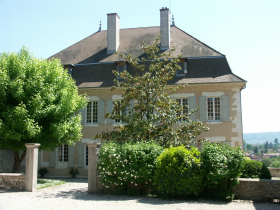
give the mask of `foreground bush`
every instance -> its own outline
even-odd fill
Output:
[[[205,190],[206,196],[214,199],[223,200],[232,200],[234,196],[233,193],[233,188],[238,185],[238,177],[240,176],[241,172],[242,163],[244,159],[244,154],[240,148],[230,148],[227,146],[222,146],[218,144],[209,143],[205,143],[204,148],[201,154],[201,158],[203,163],[202,166],[202,170],[205,176],[204,183]]]
[[[99,173],[102,178],[102,183],[108,188],[113,186],[114,192],[122,194],[145,194],[150,192],[153,184],[155,167],[156,163],[156,159],[163,150],[163,148],[153,142],[147,143],[142,142],[140,143],[126,143],[122,144],[114,143],[104,143],[101,150],[99,154],[99,165],[98,163]]]
[[[166,198],[183,197],[187,195],[198,195],[202,190],[202,183],[203,177],[200,171],[201,161],[200,157],[200,153],[194,146],[189,150],[182,146],[179,147],[172,147],[164,151],[157,159],[156,171],[155,176],[155,183],[158,190],[158,194],[162,197]]]
[[[243,178],[254,178],[267,179],[271,179],[271,175],[268,169],[262,162],[251,160],[245,160],[242,165],[242,168],[241,173],[242,173],[240,177]]]

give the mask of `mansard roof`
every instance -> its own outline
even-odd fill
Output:
[[[188,73],[182,77],[173,77],[175,78],[168,83],[170,84],[189,84],[212,83],[225,83],[246,82],[246,81],[235,75],[232,72],[225,57],[222,56],[218,57],[197,58],[187,59],[187,69]],[[113,85],[113,81],[115,77],[111,71],[116,69],[116,65],[113,61],[112,63],[86,64],[78,64],[73,66],[72,72],[72,76],[76,81],[78,88],[89,88],[106,87],[110,87]],[[131,74],[134,70],[132,66],[128,64],[127,69]]]
[[[115,78],[111,71],[116,69],[116,62],[125,61],[121,56],[121,53],[131,54],[134,57],[140,57],[144,56],[144,52],[142,48],[142,42],[144,41],[148,44],[152,44],[160,33],[160,27],[143,27],[141,28],[120,29],[120,44],[118,50],[119,54],[107,54],[107,31],[99,31],[78,42],[54,55],[49,58],[60,58],[63,65],[67,65],[72,64],[72,75],[75,80],[79,88],[90,88],[111,87]],[[180,55],[187,60],[187,74],[182,77],[176,77],[168,84],[192,84],[215,83],[231,83],[242,82],[246,83],[246,81],[232,73],[225,56],[219,52],[208,46],[175,26],[171,26],[170,38],[171,42],[170,49],[175,47],[175,51],[171,54],[174,56]],[[128,64],[128,71],[133,71],[132,67]]]

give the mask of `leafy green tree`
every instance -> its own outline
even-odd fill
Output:
[[[253,150],[254,148],[255,147],[251,144],[247,144],[246,147],[247,147],[247,151]]]
[[[275,149],[278,149],[279,145],[278,139],[276,137],[274,141]]]
[[[273,149],[273,143],[271,141],[269,144],[269,149]]]
[[[265,152],[266,153],[268,153],[269,145],[267,140],[264,146]]]
[[[0,149],[9,149],[13,151],[14,155],[14,172],[18,172],[19,167],[26,153],[25,143],[41,143],[40,150],[52,150],[62,144],[72,144],[81,138],[81,129],[80,116],[75,114],[86,104],[86,99],[78,95],[78,91],[75,83],[63,68],[59,60],[51,60],[35,59],[24,46],[18,53],[4,53],[0,54]],[[21,150],[23,155],[19,155]]]
[[[121,72],[113,71],[116,77],[121,77],[121,80],[114,79],[115,86],[112,87],[112,90],[118,90],[122,91],[123,101],[114,102],[114,107],[112,113],[107,113],[106,117],[123,122],[125,124],[119,125],[113,132],[104,132],[98,135],[94,138],[101,138],[104,140],[131,141],[138,142],[153,139],[163,146],[168,147],[171,145],[175,146],[183,144],[189,146],[193,143],[195,138],[204,131],[208,131],[208,128],[204,126],[202,122],[196,121],[192,121],[189,116],[193,113],[181,115],[183,107],[170,98],[170,94],[174,93],[185,85],[168,86],[168,83],[175,75],[176,70],[180,69],[178,57],[170,57],[174,50],[170,50],[168,54],[163,53],[159,53],[159,37],[155,42],[149,46],[143,42],[143,49],[146,55],[141,58],[132,58],[132,56],[121,54],[129,64],[134,68],[133,72],[125,71]],[[176,125],[180,119],[184,119],[183,123]]]
[[[273,159],[268,158],[264,158],[263,157],[262,162],[266,167],[269,167],[273,161],[271,160]]]
[[[255,146],[254,150],[254,154],[257,154],[255,155],[260,154],[258,147],[259,146]]]
[[[273,163],[272,161],[271,167],[280,168],[280,161],[274,161]]]
[[[264,149],[264,144],[261,144],[256,146],[258,146],[258,149]]]

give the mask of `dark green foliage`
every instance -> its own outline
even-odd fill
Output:
[[[250,160],[245,160],[242,165],[242,169],[241,172],[243,174],[239,177],[244,178],[258,178],[260,177],[260,173],[263,166],[263,163],[258,161]]]
[[[47,168],[40,168],[38,171],[38,173],[42,176],[40,177],[45,177],[43,176],[49,172]]]
[[[243,174],[239,177],[244,178],[256,178],[267,179],[271,179],[271,175],[268,169],[262,162],[251,160],[245,160],[242,165],[242,168],[241,172]]]
[[[11,149],[14,154],[14,172],[17,172],[20,164],[25,156],[26,150],[25,143],[40,143],[40,150],[53,150],[61,144],[72,144],[81,139],[81,132],[82,126],[80,122],[81,118],[77,113],[86,103],[86,99],[78,94],[78,89],[74,81],[64,69],[59,60],[46,60],[34,58],[26,48],[22,48],[19,53],[0,53],[0,149]],[[24,151],[20,157],[19,153],[20,151]]]
[[[155,180],[156,186],[158,189],[158,193],[161,197],[168,198],[180,197],[184,197],[188,195],[199,195],[201,192],[203,187],[202,184],[203,176],[200,170],[201,162],[200,153],[197,148],[193,147],[189,150],[182,146],[179,147],[172,147],[168,149],[165,149],[163,153],[157,158],[157,162]]]
[[[218,144],[209,143],[205,143],[203,148],[204,148],[201,154],[201,158],[203,163],[202,166],[202,171],[205,177],[204,180],[204,184],[206,196],[207,196],[213,199],[224,200],[232,200],[234,196],[232,191],[234,187],[238,185],[238,177],[241,173],[242,162],[244,161],[244,156],[243,151],[239,148],[230,148],[227,146],[222,146]]]
[[[159,154],[163,151],[162,147],[153,142],[127,143],[121,144],[120,143],[109,143],[104,143],[101,150],[99,154],[99,163],[98,165],[99,173],[102,177],[102,181],[104,185],[108,188],[114,186],[114,193],[131,194],[146,194],[151,191],[154,179],[154,174],[155,170],[156,160]]]
[[[260,179],[271,179],[271,177],[272,177],[270,172],[268,168],[264,165],[263,164],[260,175]]]

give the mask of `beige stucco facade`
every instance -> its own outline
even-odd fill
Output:
[[[196,103],[198,107],[200,106],[199,101],[199,96],[214,97],[219,97],[223,95],[229,96],[229,104],[230,114],[229,121],[207,121],[203,123],[209,128],[209,131],[201,134],[197,139],[207,138],[210,142],[227,142],[233,147],[243,146],[242,118],[241,107],[241,91],[245,84],[243,83],[227,83],[205,84],[190,84],[188,85],[171,96],[175,98],[186,98],[192,96],[196,96]],[[105,124],[84,124],[82,130],[83,138],[75,145],[74,154],[74,167],[78,168],[79,172],[79,176],[87,176],[87,167],[85,163],[86,157],[86,148],[85,143],[90,142],[100,142],[100,140],[94,138],[95,135],[104,131],[112,131],[114,128],[114,124],[107,124],[107,119],[105,119]],[[80,89],[79,94],[87,94],[88,100],[104,100],[105,104],[105,114],[107,111],[107,101],[114,99],[114,100],[121,99],[121,92],[114,92],[110,91],[110,88],[91,88],[87,89]],[[68,172],[72,168],[67,165],[61,166],[58,164],[54,167],[50,167],[50,152],[40,151],[39,166],[48,168],[49,172],[46,176],[70,176]],[[197,120],[199,120],[199,112],[197,112]],[[83,160],[83,165],[81,168],[81,160]],[[82,148],[84,148],[82,152]]]

